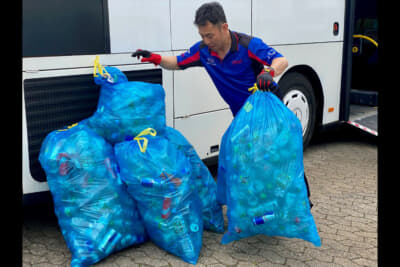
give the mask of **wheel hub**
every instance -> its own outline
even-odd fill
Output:
[[[294,89],[295,90],[291,90],[285,95],[283,99],[283,103],[295,114],[300,121],[302,126],[302,131],[303,135],[304,135],[307,129],[309,121],[309,105],[307,99],[303,93],[301,91]]]

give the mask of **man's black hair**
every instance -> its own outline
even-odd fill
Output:
[[[196,12],[194,24],[198,26],[203,26],[207,24],[207,21],[215,25],[218,24],[226,23],[227,22],[225,14],[223,8],[221,4],[217,2],[209,2],[211,3],[206,3],[199,7]]]

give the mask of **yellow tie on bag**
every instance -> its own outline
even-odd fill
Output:
[[[154,137],[157,133],[155,129],[151,128],[148,128],[144,130],[135,137],[132,139],[137,141],[141,152],[144,153],[146,152],[147,147],[148,143],[148,139],[145,137],[143,136],[150,135]],[[143,147],[141,142],[141,141],[143,141]]]
[[[251,91],[253,95],[258,89],[259,91],[257,84],[258,83],[254,83],[254,86],[247,89],[249,90],[247,91]]]
[[[99,62],[99,56],[96,56],[94,63],[93,74],[94,77],[98,77],[97,72],[98,70],[98,74],[99,72],[101,76],[105,78],[110,77],[110,75],[106,70]]]

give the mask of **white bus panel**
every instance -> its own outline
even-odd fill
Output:
[[[343,41],[345,4],[345,0],[326,0],[322,1],[312,0],[282,0],[278,1],[272,0],[252,0],[252,17],[253,35],[262,38],[268,45],[289,44],[337,41]],[[335,22],[339,22],[339,32],[337,36],[333,35],[333,26]]]
[[[110,43],[111,53],[132,52],[138,49],[144,49],[152,51],[166,51],[171,50],[170,19],[170,8],[169,1],[161,0],[134,0],[108,0],[109,15]]]
[[[231,111],[227,109],[219,111],[205,113],[185,118],[175,119],[175,126],[174,128],[181,132],[185,137],[193,146],[198,154],[202,159],[218,155],[220,142],[224,133],[229,126],[233,118]],[[212,147],[217,148],[218,146],[218,149],[213,150]]]

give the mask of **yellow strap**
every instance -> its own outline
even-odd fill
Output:
[[[99,62],[99,56],[96,56],[94,63],[93,74],[94,77],[98,77],[97,73],[97,69],[99,68],[99,72],[102,73],[102,72]]]
[[[148,139],[142,136],[148,135],[155,136],[156,136],[157,133],[155,129],[151,128],[147,128],[137,135],[137,136],[133,139],[137,141],[141,152],[143,153],[146,151],[148,143]],[[143,141],[143,145],[142,147],[141,141]]]
[[[254,83],[254,86],[249,88],[248,91],[252,91],[252,95],[253,94],[258,90],[259,90],[257,84],[258,83]]]
[[[99,56],[96,56],[94,63],[93,74],[94,77],[98,77],[97,73],[97,69],[98,71],[102,77],[110,77],[110,75],[106,70],[99,62]]]
[[[371,42],[377,47],[378,47],[378,43],[373,39],[365,35],[357,34],[352,36],[354,37],[352,38],[360,38],[365,39]]]
[[[65,129],[61,129],[57,130],[58,132],[65,131],[66,131],[78,125],[78,123],[75,123],[67,127],[67,129],[63,128]]]

